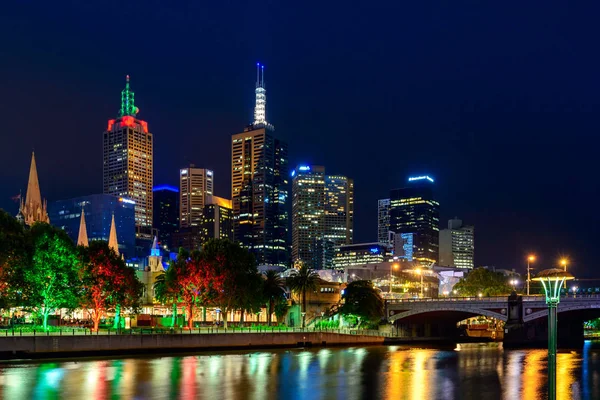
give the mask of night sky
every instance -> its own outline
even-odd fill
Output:
[[[408,175],[425,173],[435,177],[443,228],[448,218],[457,216],[476,227],[476,264],[523,270],[526,253],[533,250],[541,259],[537,266],[550,267],[562,253],[570,258],[574,275],[600,276],[595,263],[598,244],[598,161],[600,100],[598,40],[600,36],[597,2],[491,2],[487,1],[401,2],[271,1],[22,1],[4,1],[0,18],[0,146],[0,207],[16,214],[18,205],[9,199],[26,188],[31,149],[35,149],[42,193],[49,201],[102,192],[102,134],[108,119],[116,117],[126,74],[130,74],[140,118],[148,122],[155,141],[155,184],[177,184],[178,169],[189,162],[215,170],[216,195],[230,197],[230,137],[252,121],[256,61],[264,62],[267,87],[267,119],[276,126],[276,135],[290,143],[290,166],[305,162],[325,165],[327,172],[355,178],[355,242],[376,241],[376,199],[387,197],[390,189],[403,186]]]

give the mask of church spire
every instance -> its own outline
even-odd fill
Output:
[[[118,256],[119,254],[117,236],[115,222],[114,215],[113,213],[112,218],[108,244],[109,248],[113,249]]]
[[[44,222],[49,223],[49,219],[46,208],[46,202],[42,201],[35,159],[35,155],[32,151],[32,157],[25,201],[21,201],[20,209],[19,211],[27,225],[31,225],[36,222]]]
[[[255,93],[256,97],[256,102],[254,112],[254,119],[253,126],[256,128],[260,128],[264,127],[268,128],[273,129],[273,126],[268,123],[266,117],[266,90],[264,80],[264,66],[257,62],[257,77]]]
[[[119,117],[127,116],[131,116],[135,117],[139,110],[134,103],[134,92],[130,88],[130,78],[128,74],[126,77],[126,84],[125,88],[121,91],[121,107],[119,113]]]
[[[79,246],[85,246],[85,247],[89,246],[87,232],[85,218],[83,207],[81,213],[80,225],[77,244]]]

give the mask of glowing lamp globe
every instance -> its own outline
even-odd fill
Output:
[[[536,277],[531,280],[538,281],[542,283],[545,293],[547,304],[558,304],[560,300],[560,291],[565,281],[574,279],[573,275],[561,269],[555,268],[540,271]]]

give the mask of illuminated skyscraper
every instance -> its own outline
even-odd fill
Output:
[[[395,189],[390,192],[390,230],[400,236],[407,242],[409,238],[406,234],[412,234],[412,257],[415,262],[426,265],[438,262],[439,252],[439,203],[435,200],[433,189],[434,180],[430,176],[409,177],[407,187],[400,189]],[[405,253],[409,253],[410,249],[405,249]]]
[[[378,242],[383,243],[392,244],[390,240],[390,198],[386,199],[382,199],[378,200]]]
[[[343,176],[326,176],[324,167],[313,165],[303,165],[297,167],[292,173],[293,178],[292,191],[292,261],[302,261],[310,267],[316,269],[329,268],[333,266],[333,259],[336,249],[343,245],[351,244],[353,239],[353,181]]]
[[[117,118],[109,120],[107,129],[103,135],[103,193],[123,197],[135,202],[136,238],[152,241],[153,206],[153,137],[149,131],[147,122],[136,118],[139,110],[134,104],[134,93],[130,90],[129,76],[126,76],[126,88],[121,93],[121,108]]]
[[[213,196],[213,171],[201,168],[196,168],[193,164],[188,167],[180,170],[180,227],[185,228],[197,226],[201,226],[203,219],[203,212],[206,201],[206,196]]]
[[[179,228],[179,190],[175,187],[167,185],[162,185],[153,187],[153,202],[154,206],[153,217],[153,227],[158,230],[158,239],[162,245],[170,246],[172,234]]]
[[[440,231],[439,236],[440,266],[449,266],[459,268],[466,268],[470,269],[474,268],[474,226],[464,226],[461,219],[456,218],[448,221],[448,229],[444,229]]]
[[[254,112],[254,123],[246,128],[244,132],[232,135],[232,199],[234,222],[234,239],[249,249],[254,254],[259,265],[287,265],[289,261],[288,248],[288,214],[286,206],[288,195],[288,163],[287,144],[273,137],[274,127],[266,120],[266,91],[264,83],[264,67],[257,65],[256,104]]]
[[[203,212],[202,236],[204,240],[208,240],[212,238],[233,240],[233,225],[232,204],[231,200],[215,196],[207,196]]]

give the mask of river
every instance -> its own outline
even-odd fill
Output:
[[[40,362],[0,362],[0,397],[6,399],[193,399],[417,399],[544,399],[546,394],[546,351],[542,349],[504,350],[501,344],[473,344],[444,347],[385,346],[222,352],[187,355],[56,360]],[[558,356],[557,389],[559,399],[600,399],[600,346],[587,341],[582,349],[575,351],[560,351]]]

